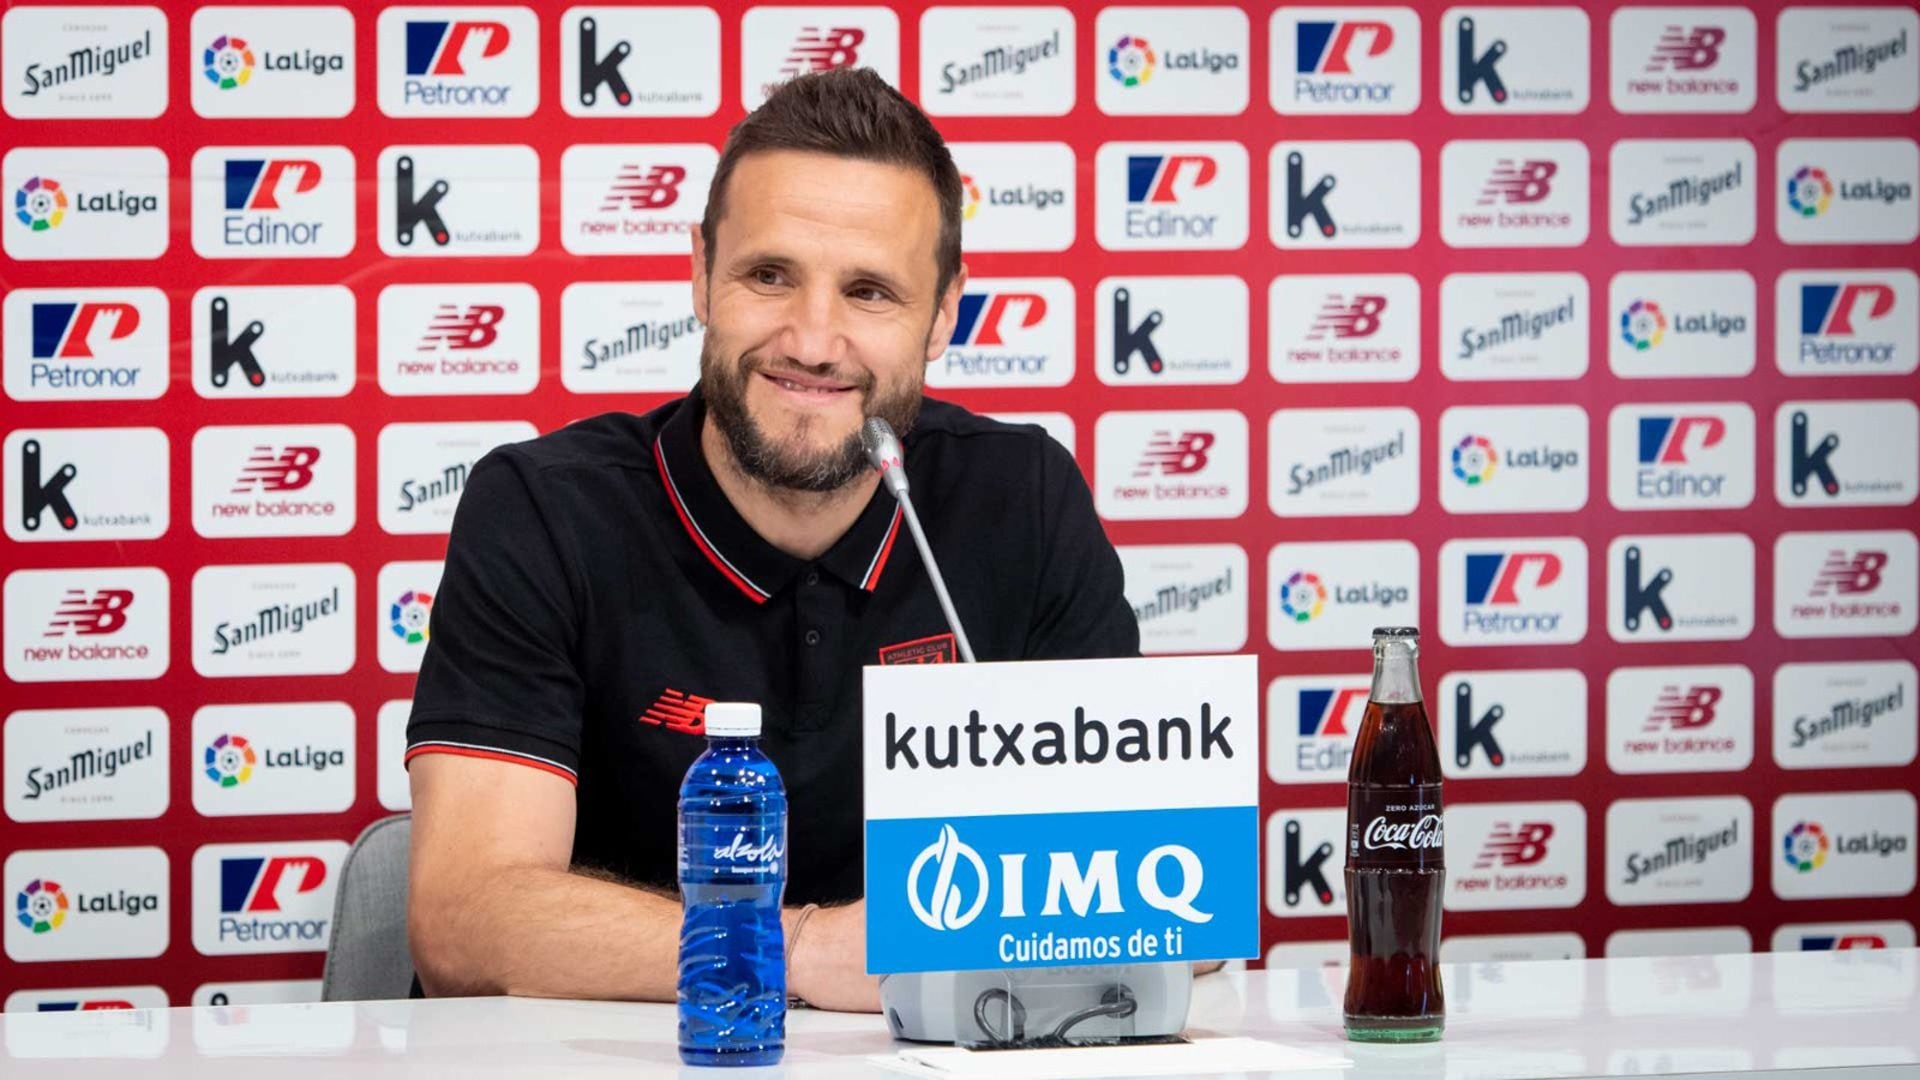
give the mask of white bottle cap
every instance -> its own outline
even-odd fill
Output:
[[[757,737],[761,734],[762,724],[761,707],[756,703],[726,702],[716,702],[706,705],[704,712],[705,733],[709,736],[726,737]]]

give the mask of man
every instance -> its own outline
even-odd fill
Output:
[[[694,309],[705,328],[699,384],[689,396],[642,416],[611,413],[487,455],[470,473],[454,525],[407,737],[414,811],[409,926],[413,955],[425,992],[673,1000],[681,907],[675,895],[677,785],[703,747],[699,709],[705,699],[758,701],[765,710],[764,744],[789,790],[789,990],[820,1008],[878,1010],[877,981],[865,974],[861,854],[860,681],[863,664],[955,659],[953,640],[896,505],[866,463],[857,434],[866,417],[883,416],[903,435],[911,487],[979,660],[1137,655],[1138,635],[1118,565],[1072,457],[1037,428],[1004,425],[922,397],[925,367],[948,346],[967,275],[959,256],[961,181],[944,143],[922,112],[868,70],[841,70],[791,81],[732,131],[691,253]]]

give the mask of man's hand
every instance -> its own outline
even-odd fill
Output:
[[[848,1012],[880,1012],[879,979],[866,973],[865,927],[865,906],[863,900],[848,905],[819,908],[807,919],[793,948],[788,971],[788,990],[815,1008]]]

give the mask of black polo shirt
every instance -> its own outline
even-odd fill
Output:
[[[440,751],[510,761],[556,773],[578,785],[574,865],[601,867],[638,882],[671,887],[676,879],[676,806],[679,783],[704,744],[700,709],[709,700],[748,700],[763,705],[763,747],[779,768],[789,794],[789,903],[843,901],[862,895],[861,672],[863,665],[957,660],[948,627],[894,498],[881,486],[848,532],[817,560],[796,559],[771,546],[748,526],[718,487],[698,443],[704,401],[696,390],[646,415],[609,413],[488,454],[469,474],[456,515],[409,722],[407,758]],[[1137,656],[1139,631],[1122,591],[1122,571],[1073,458],[1038,427],[996,422],[930,399],[904,442],[912,496],[978,660]]]

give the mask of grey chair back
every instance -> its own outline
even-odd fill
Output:
[[[373,822],[358,836],[347,855],[336,891],[331,938],[323,972],[322,1001],[407,999],[414,974],[407,939],[408,868],[411,816],[402,814]]]

